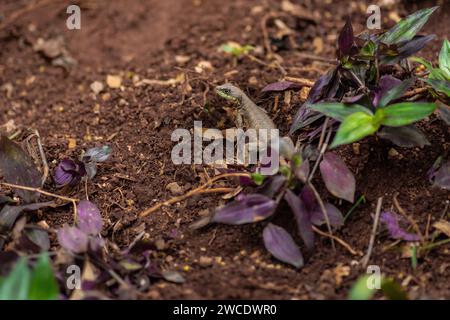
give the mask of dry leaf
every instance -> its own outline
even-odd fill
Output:
[[[445,220],[439,220],[439,221],[433,224],[433,227],[438,230],[445,234],[446,236],[450,238],[450,222],[449,222]]]

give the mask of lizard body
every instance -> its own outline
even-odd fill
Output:
[[[221,96],[236,103],[238,107],[237,108],[237,116],[236,123],[238,127],[243,127],[244,122],[248,128],[257,129],[276,129],[276,126],[272,120],[267,114],[265,110],[256,105],[243,91],[236,87],[230,84],[224,84],[216,88],[217,93]]]

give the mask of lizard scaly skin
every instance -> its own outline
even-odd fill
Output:
[[[236,102],[238,106],[237,111],[237,118],[236,122],[238,127],[242,127],[244,123],[250,128],[258,130],[259,129],[276,129],[276,126],[269,116],[267,115],[266,111],[255,104],[243,91],[236,87],[230,84],[225,84],[215,88],[219,95],[229,100]]]

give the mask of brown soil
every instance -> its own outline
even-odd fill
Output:
[[[173,229],[178,229],[178,236],[159,256],[158,262],[168,269],[181,271],[187,280],[183,285],[159,281],[151,285],[144,298],[187,299],[343,299],[362,270],[356,262],[361,258],[353,256],[339,245],[335,255],[327,238],[318,239],[315,251],[300,272],[276,261],[265,251],[261,238],[262,224],[235,226],[214,225],[197,231],[190,231],[188,226],[207,210],[212,210],[223,201],[219,196],[198,197],[164,208],[143,220],[136,217],[139,213],[157,202],[171,197],[165,186],[175,180],[185,191],[201,183],[203,169],[173,165],[169,156],[172,146],[170,135],[175,128],[193,128],[193,120],[203,120],[203,126],[225,128],[233,125],[222,108],[226,103],[214,95],[212,86],[230,81],[239,85],[261,106],[270,111],[274,103],[274,95],[263,95],[259,92],[265,85],[281,78],[280,70],[244,58],[235,65],[230,58],[216,49],[229,40],[262,48],[261,21],[267,10],[280,11],[280,3],[274,0],[205,1],[199,0],[163,0],[78,1],[82,7],[82,29],[71,31],[65,28],[67,2],[56,1],[28,12],[6,26],[1,25],[12,12],[24,7],[27,2],[7,0],[0,3],[0,85],[10,83],[14,89],[9,96],[5,90],[0,95],[0,125],[12,119],[17,126],[37,128],[41,134],[47,156],[53,168],[58,160],[68,156],[76,157],[80,150],[109,142],[114,148],[114,158],[102,166],[89,188],[91,199],[101,207],[107,227],[103,235],[122,248],[130,244],[144,226],[151,239],[167,237]],[[432,145],[419,149],[396,149],[402,157],[389,158],[390,144],[370,138],[361,142],[361,156],[356,156],[349,146],[340,150],[357,176],[357,193],[366,195],[367,203],[357,208],[338,235],[356,249],[365,253],[368,244],[377,197],[384,196],[384,208],[391,208],[393,196],[397,193],[400,204],[417,222],[424,233],[429,215],[432,223],[439,219],[450,196],[448,192],[433,189],[424,175],[438,156],[449,152],[449,129],[436,119],[423,127]],[[295,46],[288,42],[278,52],[289,75],[315,80],[320,74],[299,69],[310,65],[326,71],[327,65],[300,58],[299,52],[314,53],[313,38],[322,38],[324,46],[318,55],[334,58],[336,36],[349,12],[361,31],[366,14],[360,1],[302,1],[307,11],[316,14],[313,22],[289,15],[280,17],[294,32]],[[395,278],[404,285],[412,298],[450,298],[450,247],[442,246],[421,259],[417,269],[412,271],[410,259],[402,259],[399,250],[382,251],[392,240],[383,232],[378,235],[371,263],[379,265],[383,273]],[[40,36],[45,39],[59,35],[64,36],[68,51],[79,63],[69,73],[50,64],[49,60],[33,50],[32,46]],[[435,58],[443,38],[449,34],[448,2],[432,20],[425,31],[437,33],[438,38],[425,52],[429,58]],[[288,105],[280,94],[280,109],[273,115],[282,132],[286,133],[301,100],[296,93]],[[107,74],[120,74],[123,78],[123,89],[108,89],[96,97],[89,87],[94,80],[104,81]],[[53,228],[71,222],[71,210],[66,208],[40,214]],[[184,72],[188,77],[188,84],[136,86],[132,77],[163,80],[175,78]],[[430,3],[418,1],[405,7],[383,8],[383,27],[393,25],[388,12],[409,13]],[[214,68],[199,74],[193,71],[200,61],[209,61]],[[212,266],[202,267],[199,262],[201,257],[213,257]],[[68,138],[77,139],[76,149],[68,149]],[[185,65],[176,61],[176,55],[189,56]],[[351,206],[337,204],[345,213]],[[275,31],[274,23],[269,23],[269,32]],[[54,190],[53,184],[49,182],[45,189]]]

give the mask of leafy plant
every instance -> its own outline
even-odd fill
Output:
[[[340,138],[336,141],[335,146],[357,140],[363,137],[377,132],[381,125],[389,125],[391,114],[386,116],[380,111],[376,112],[377,107],[384,108],[390,101],[400,98],[402,93],[414,82],[410,79],[402,82],[398,79],[388,76],[389,78],[383,76],[390,66],[398,63],[408,76],[404,60],[419,51],[430,41],[434,39],[434,35],[418,36],[417,34],[437,7],[421,10],[407,17],[391,29],[380,35],[372,35],[367,32],[355,37],[350,19],[348,19],[339,36],[337,55],[339,62],[337,66],[319,78],[311,89],[307,99],[295,115],[290,132],[292,133],[320,119],[323,115],[322,111],[311,106],[320,102],[332,102],[339,110],[333,111],[329,104],[326,112],[332,113],[334,118],[342,120],[356,111],[361,111],[348,120],[342,129]],[[413,123],[418,116],[412,116],[413,108],[410,104],[391,108],[388,113],[393,112],[397,107],[402,110],[403,123]],[[356,110],[360,106],[349,110],[339,104],[352,105],[357,104],[370,110]],[[417,108],[413,111],[423,111],[431,109],[431,105],[424,108]],[[360,126],[361,130],[354,130]],[[384,96],[384,101],[379,97]],[[386,93],[386,87],[390,92]],[[398,121],[395,126],[399,126]]]
[[[442,47],[439,54],[439,64],[437,68],[433,67],[432,63],[422,58],[418,57],[413,57],[412,60],[422,64],[428,69],[429,73],[428,78],[421,79],[431,85],[436,92],[445,94],[448,97],[450,97],[450,42],[446,39],[443,43]]]
[[[377,289],[371,284],[369,286],[369,281],[371,281],[371,277],[373,277],[376,275],[366,275],[359,277],[352,287],[349,293],[348,298],[350,300],[371,300],[375,293]],[[408,300],[408,296],[400,284],[397,283],[394,279],[383,276],[381,276],[380,283],[380,288],[381,292],[387,299],[392,300]]]
[[[250,52],[254,50],[254,47],[250,45],[241,45],[238,43],[231,41],[221,45],[219,49],[224,52],[230,54],[234,57],[239,58],[250,53]]]
[[[108,160],[113,150],[108,146],[104,146],[99,148],[94,148],[88,149],[85,153],[80,156],[80,161],[66,158],[59,162],[54,173],[54,181],[58,187],[70,186],[72,187],[76,185],[85,177],[91,179],[97,174],[97,164]]]
[[[324,182],[330,193],[336,197],[350,202],[354,202],[355,184],[355,178],[345,164],[336,154],[328,152],[323,155],[323,159],[317,158],[317,154],[306,148],[300,152],[293,150],[287,153],[292,154],[291,159],[286,159],[287,165],[281,166],[277,174],[263,178],[260,174],[252,174],[250,179],[241,179],[241,185],[251,184],[257,187],[254,193],[248,194],[241,194],[233,201],[216,211],[211,217],[207,218],[206,223],[221,223],[235,225],[260,222],[271,219],[279,212],[281,214],[280,206],[283,201],[290,209],[297,225],[297,233],[302,240],[307,251],[312,251],[314,247],[314,226],[321,226],[326,224],[331,228],[337,229],[344,224],[344,219],[339,209],[332,204],[321,199],[317,191],[310,181],[314,172],[310,171],[310,161],[314,159],[319,167]],[[263,240],[266,248],[275,258],[298,268],[302,267],[304,263],[303,255],[293,237],[282,227],[270,222],[265,227],[263,231]],[[202,227],[206,224],[201,221],[195,224]]]
[[[20,258],[13,269],[6,278],[0,279],[0,300],[53,300],[58,298],[59,294],[58,286],[47,254],[45,253],[40,255],[33,269],[28,268],[28,259],[24,257]]]
[[[89,250],[96,251],[100,250],[103,246],[103,241],[99,236],[103,226],[102,218],[99,210],[96,205],[89,201],[83,200],[77,205],[77,226],[65,226],[58,230],[58,239],[61,246],[70,252],[75,253],[83,253]]]

